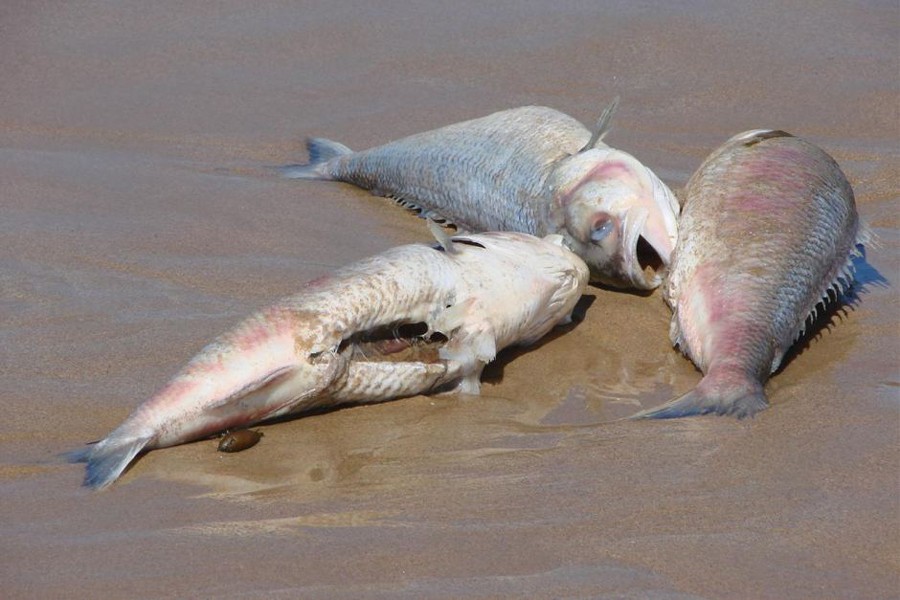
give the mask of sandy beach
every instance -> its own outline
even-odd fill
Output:
[[[0,8],[0,312],[0,404],[0,578],[3,598],[268,598],[377,599],[610,598],[900,598],[900,98],[900,6],[891,2],[512,2],[268,2],[122,3],[15,1]],[[658,422],[612,422],[693,388],[700,373],[668,343],[669,312],[658,291],[648,296],[589,287],[582,321],[527,350],[506,351],[487,371],[481,397],[419,397],[310,416],[260,427],[266,436],[251,451],[225,456],[208,440],[148,453],[108,491],[82,489],[83,466],[67,464],[59,455],[105,436],[210,340],[259,307],[298,290],[304,281],[397,244],[430,240],[424,220],[348,184],[282,180],[267,167],[305,160],[304,136],[325,136],[359,150],[414,133],[524,104],[552,106],[590,124],[616,94],[622,100],[607,142],[637,156],[677,191],[712,149],[747,128],[780,128],[819,144],[837,159],[854,187],[860,214],[880,240],[859,263],[858,299],[806,342],[766,387],[772,406],[750,421],[710,417]]]

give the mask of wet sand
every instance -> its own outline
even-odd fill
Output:
[[[3,183],[0,255],[2,370],[0,374],[0,575],[4,598],[94,597],[99,598],[890,598],[900,591],[900,210],[900,58],[900,11],[895,2],[843,3],[677,3],[459,2],[404,8],[402,3],[192,3],[189,8],[155,3],[19,2],[0,7],[0,179]],[[149,453],[110,490],[94,494],[80,487],[84,469],[57,456],[105,435],[208,341],[246,315],[334,267],[401,243],[428,240],[425,223],[388,202],[346,185],[279,180],[262,167],[304,159],[302,136],[321,134],[360,149],[430,128],[524,104],[550,105],[590,123],[616,94],[623,98],[608,142],[638,156],[674,187],[682,185],[708,152],[733,134],[754,127],[782,128],[818,143],[838,159],[856,190],[860,213],[881,239],[862,266],[861,300],[808,342],[767,388],[773,406],[750,422],[701,417],[668,422],[608,423],[692,388],[700,376],[667,342],[669,313],[660,298],[592,289],[584,321],[526,352],[508,352],[489,370],[481,397],[419,397],[270,424],[261,443],[243,454],[221,455],[209,440]]]

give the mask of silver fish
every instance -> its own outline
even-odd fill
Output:
[[[568,246],[588,263],[592,280],[617,287],[652,289],[659,285],[677,238],[676,219],[680,206],[669,188],[650,170],[632,156],[603,144],[616,105],[616,101],[602,113],[593,133],[573,118],[551,108],[532,106],[508,110],[412,136],[357,153],[339,143],[320,138],[308,139],[309,164],[281,167],[283,175],[290,178],[336,180],[352,183],[377,195],[388,196],[434,220],[450,222],[465,231],[520,231],[541,237],[550,234],[561,234]]]
[[[736,135],[711,154],[687,183],[678,241],[663,296],[673,311],[670,332],[671,340],[705,375],[694,390],[658,408],[640,413],[634,417],[668,418],[707,413],[751,416],[769,405],[763,387],[788,350],[834,294],[835,298],[853,283],[852,259],[869,236],[859,222],[852,188],[836,162],[820,148],[782,131],[755,130]]]
[[[558,235],[542,240],[525,234],[504,232],[452,237],[434,225],[441,244],[434,247],[422,244],[399,246],[308,283],[301,292],[259,312],[200,351],[166,386],[144,403],[102,441],[68,455],[72,462],[87,462],[84,485],[101,489],[112,483],[139,453],[203,438],[220,431],[245,427],[262,420],[317,407],[329,407],[351,402],[374,402],[435,391],[479,392],[481,370],[504,346],[534,343],[556,325],[566,321],[588,282],[588,267],[563,245]]]

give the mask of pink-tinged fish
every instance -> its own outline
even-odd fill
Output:
[[[85,485],[100,489],[112,483],[139,453],[199,439],[224,430],[245,427],[262,420],[316,407],[328,407],[351,402],[374,402],[430,392],[455,390],[477,395],[482,368],[505,346],[535,342],[557,324],[567,321],[588,281],[588,267],[554,235],[544,240],[520,233],[502,232],[449,238],[435,226],[440,245],[402,245],[308,283],[301,292],[257,313],[203,349],[157,394],[138,407],[121,425],[96,444],[70,454],[72,462],[87,462]]]
[[[813,320],[818,310],[852,284],[852,259],[867,236],[859,223],[852,188],[836,162],[820,148],[782,131],[756,130],[736,135],[711,154],[687,183],[678,241],[668,279],[664,287],[664,298],[673,310],[670,333],[671,341],[701,369],[703,378],[694,390],[660,407],[640,413],[635,417],[667,418],[709,413],[751,416],[768,405],[763,385],[781,363],[783,356]]]
[[[600,117],[593,133],[572,117],[547,107],[520,107],[408,137],[369,150],[354,152],[342,144],[321,138],[308,139],[309,164],[281,167],[285,177],[346,181],[382,196],[389,196],[424,216],[456,225],[462,231],[520,231],[541,237],[550,234],[562,235],[567,245],[589,265],[592,280],[617,287],[651,289],[659,285],[677,239],[676,222],[679,206],[671,191],[653,172],[630,155],[601,142],[608,129],[616,101]]]

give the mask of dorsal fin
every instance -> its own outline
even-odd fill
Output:
[[[592,135],[589,141],[580,151],[584,151],[594,148],[598,143],[602,141],[604,137],[609,131],[611,127],[611,121],[620,100],[620,96],[616,96],[610,104],[603,111],[595,124]]]
[[[434,237],[441,247],[449,254],[455,254],[459,252],[447,231],[429,217],[427,220],[428,227]]]
[[[752,146],[768,139],[780,137],[795,137],[788,132],[777,129],[753,129],[739,134],[727,141],[731,142],[739,142],[745,146]]]
[[[782,130],[754,130],[741,135],[739,139],[745,147],[749,147],[768,139],[783,137],[794,137],[793,135]]]

